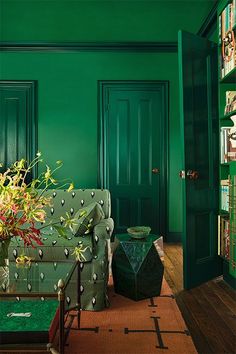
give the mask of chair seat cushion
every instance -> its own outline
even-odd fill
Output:
[[[9,258],[12,259],[23,254],[31,257],[35,260],[38,261],[42,260],[46,261],[50,261],[57,260],[55,261],[70,259],[75,259],[75,255],[73,255],[74,250],[75,246],[83,244],[83,249],[87,250],[84,252],[85,262],[90,262],[93,257],[93,247],[92,238],[88,235],[76,237],[67,229],[67,239],[61,236],[54,230],[50,230],[45,228],[42,238],[43,245],[35,248],[29,247],[24,247],[24,243],[19,237],[13,238],[10,244],[9,251]]]
[[[52,342],[59,320],[59,302],[55,299],[47,299],[44,301],[34,299],[32,300],[24,300],[18,301],[0,300],[0,344],[10,344],[47,343]],[[30,313],[31,317],[10,317],[6,315],[12,313]]]

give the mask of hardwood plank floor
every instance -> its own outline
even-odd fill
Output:
[[[178,305],[190,332],[197,350],[199,354],[236,354],[236,292],[227,285],[221,277],[215,279],[205,283],[191,290],[183,290],[183,261],[182,248],[181,244],[165,243],[164,246],[165,258],[164,262],[165,268],[165,278],[168,282],[175,296]]]

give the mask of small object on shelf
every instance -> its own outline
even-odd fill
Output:
[[[230,127],[221,127],[220,134],[220,159],[221,163],[227,163],[231,161],[236,161],[236,115],[234,115],[230,117],[230,118],[234,124],[234,126]]]
[[[135,226],[127,229],[128,234],[133,238],[140,239],[142,239],[148,236],[151,230],[152,229],[148,226]]]
[[[30,312],[22,313],[18,313],[10,312],[12,313],[8,313],[7,316],[8,317],[31,317],[32,313]]]
[[[236,110],[236,91],[226,91],[226,105],[224,111],[224,113],[225,115]]]
[[[232,30],[228,30],[225,36],[225,38],[223,38],[222,46],[222,50],[223,60],[228,63],[230,63],[228,70],[229,71],[231,71],[235,65],[234,59],[235,51],[235,42],[234,33]]]

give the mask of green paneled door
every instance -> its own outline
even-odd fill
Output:
[[[183,196],[184,214],[183,237],[184,271],[184,287],[189,288],[193,287],[212,278],[222,274],[220,259],[217,255],[217,222],[218,200],[218,142],[217,83],[218,79],[217,68],[217,51],[214,44],[206,39],[184,32],[179,32],[179,53],[180,87],[181,129],[183,133],[183,168],[182,172],[183,184]]]
[[[22,82],[16,81],[0,81],[0,162],[4,164],[1,170],[4,170],[17,160],[23,158],[29,161],[35,156],[36,148],[36,122],[35,99],[35,82],[23,81]]]
[[[135,225],[150,225],[153,233],[165,233],[166,203],[166,189],[167,181],[166,177],[167,145],[166,129],[167,125],[167,82],[153,84],[143,83],[112,84],[105,87],[104,92],[104,141],[104,185],[110,189],[112,198],[112,215],[115,221],[116,232],[126,232],[127,227]]]

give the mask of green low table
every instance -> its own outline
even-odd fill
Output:
[[[5,351],[21,353],[25,353],[30,350],[35,351],[51,351],[63,354],[66,335],[65,334],[65,314],[73,309],[77,310],[78,328],[80,320],[80,271],[77,261],[43,262],[36,262],[32,261],[30,265],[17,265],[13,260],[6,269],[6,271],[0,274],[0,353]],[[54,339],[58,338],[58,345]],[[77,288],[77,293],[73,290]]]
[[[151,234],[145,239],[137,239],[131,238],[129,234],[119,234],[115,236],[114,251],[112,261],[112,269],[115,292],[122,295],[137,301],[143,299],[160,295],[164,271],[164,267],[158,253],[154,243],[159,237],[155,235]]]
[[[57,299],[48,299],[43,301],[39,300],[29,300],[16,301],[10,301],[8,300],[0,301],[0,344],[24,344],[28,342],[32,344],[35,343],[53,343],[53,338],[59,322],[59,304]],[[31,317],[20,317],[8,316],[12,313],[29,313]]]

